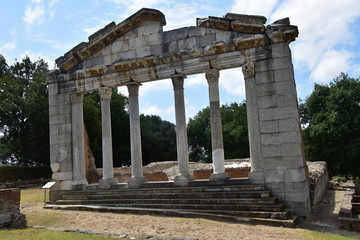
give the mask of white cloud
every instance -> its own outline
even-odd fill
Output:
[[[336,51],[338,50],[330,50],[325,52],[313,70],[310,77],[318,82],[327,82],[338,76],[340,72],[348,72],[352,68],[355,66],[350,66],[349,63],[352,56],[352,53],[342,50]]]
[[[140,85],[139,92],[142,95],[140,96],[144,96],[147,94],[152,94],[158,91],[170,90],[173,89],[172,83],[171,80],[167,79],[158,81],[143,83],[141,87]]]
[[[265,16],[265,17],[269,16],[279,1],[277,0],[235,0],[234,2],[234,6],[232,7],[231,12],[243,14],[258,15]]]
[[[36,6],[28,6],[26,7],[23,19],[26,24],[30,26],[33,25],[41,25],[45,20],[45,9],[43,5],[38,5]]]
[[[45,55],[41,52],[34,52],[30,50],[26,50],[23,54],[20,55],[21,59],[25,58],[27,55],[31,60],[32,62],[37,61],[39,58],[44,60],[44,61],[48,63],[49,69],[54,69],[54,62],[52,61]]]
[[[94,33],[103,28],[111,22],[112,21],[106,20],[100,20],[96,21],[101,23],[98,23],[94,26],[89,27],[82,29],[83,31],[87,33],[88,36],[92,35]]]
[[[354,37],[355,33],[351,29],[351,25],[356,17],[360,17],[360,5],[358,0],[330,1],[322,0],[315,1],[308,0],[286,0],[281,5],[271,16],[272,21],[285,17],[289,17],[293,25],[297,25],[299,29],[299,37],[293,45],[293,55],[295,67],[300,69],[306,67],[311,72],[311,79],[316,82],[321,82],[330,81],[341,72],[345,72],[351,70],[349,66],[354,65],[353,61],[354,54],[348,50],[358,40]]]
[[[243,74],[241,69],[239,68],[233,68],[235,69],[224,70],[220,72],[220,76],[219,83],[220,85],[228,94],[235,95],[245,96],[245,86]]]
[[[140,111],[142,114],[149,115],[163,115],[164,111],[165,113],[164,109],[159,108],[156,104],[152,104],[147,102],[143,104]]]
[[[189,77],[185,79],[184,83],[184,87],[186,88],[200,86],[207,86],[207,81],[205,77],[205,76],[204,72],[203,74],[198,74],[190,76]]]

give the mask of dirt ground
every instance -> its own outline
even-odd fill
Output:
[[[360,233],[351,232],[338,229],[337,224],[337,215],[342,197],[344,193],[343,191],[328,190],[314,218],[306,222],[300,223],[299,227],[294,229],[242,223],[233,223],[199,219],[169,217],[145,215],[120,214],[77,211],[55,210],[42,209],[42,203],[23,205],[21,211],[27,215],[28,225],[43,225],[49,227],[68,229],[76,229],[102,231],[120,234],[126,234],[129,236],[149,235],[161,237],[172,237],[189,238],[203,240],[237,240],[275,239],[279,240],[292,239],[307,239],[306,236],[310,233],[305,229],[315,231],[331,233],[360,239]]]

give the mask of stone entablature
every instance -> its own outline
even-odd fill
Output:
[[[209,85],[209,101],[211,116],[212,151],[213,167],[212,181],[221,181],[229,176],[225,173],[218,85],[219,75],[223,69],[242,67],[245,79],[251,162],[251,170],[249,177],[253,183],[262,183],[299,215],[308,215],[310,210],[308,170],[305,164],[294,75],[289,45],[299,34],[296,26],[291,25],[288,18],[282,19],[266,26],[266,17],[228,13],[223,18],[211,17],[196,20],[197,26],[177,29],[164,32],[165,18],[160,11],[152,9],[142,9],[119,24],[112,23],[89,37],[89,42],[81,43],[55,61],[59,68],[48,73],[50,125],[50,150],[53,179],[59,182],[60,190],[70,189],[77,185],[86,185],[83,118],[82,113],[82,97],[86,92],[99,91],[120,86],[127,86],[129,93],[129,110],[131,130],[131,145],[132,177],[129,181],[128,187],[139,187],[146,179],[143,174],[139,120],[138,91],[142,83],[170,78],[174,86],[174,98],[176,113],[176,127],[179,174],[174,181],[179,185],[185,185],[194,178],[188,171],[187,141],[183,87],[184,78],[189,75],[204,73]],[[108,142],[110,138],[108,120],[110,119],[108,99],[102,98],[103,155],[104,177],[98,187],[105,188],[115,187],[116,183],[113,177],[111,149]]]

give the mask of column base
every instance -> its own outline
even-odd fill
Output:
[[[71,183],[71,189],[74,190],[83,190],[86,185],[88,185],[88,184],[87,180],[73,180]]]
[[[118,183],[118,179],[114,178],[103,178],[105,179],[100,179],[98,185],[99,189],[110,189],[112,185],[114,185]]]
[[[129,179],[127,185],[128,183],[128,188],[140,188],[143,183],[147,182],[147,181],[146,177],[142,176],[143,177],[133,177]]]
[[[225,172],[221,173],[214,173],[210,175],[210,179],[209,180],[213,182],[219,181],[223,181],[229,178],[229,174]]]
[[[174,180],[174,186],[188,186],[189,182],[195,179],[196,178],[192,175],[185,175],[179,174],[181,175],[177,175]]]

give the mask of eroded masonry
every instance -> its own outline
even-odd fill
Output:
[[[245,78],[247,111],[251,158],[251,171],[249,176],[250,182],[265,184],[275,195],[286,203],[298,215],[307,215],[310,210],[308,175],[305,163],[298,108],[296,89],[289,45],[298,35],[298,28],[290,24],[289,19],[282,19],[266,26],[266,18],[261,16],[244,15],[228,13],[223,18],[211,17],[196,20],[196,26],[177,29],[164,32],[165,18],[161,12],[153,9],[142,9],[119,24],[112,23],[90,36],[88,42],[82,42],[56,60],[58,68],[47,75],[49,90],[51,166],[53,173],[52,178],[57,181],[61,190],[86,188],[84,125],[83,120],[83,97],[86,92],[99,91],[101,98],[102,133],[103,149],[103,177],[98,184],[98,188],[112,188],[117,184],[113,174],[112,144],[111,127],[110,114],[111,89],[120,86],[127,86],[129,93],[129,108],[131,136],[131,157],[132,177],[128,183],[128,188],[138,188],[146,179],[143,174],[139,115],[138,92],[142,83],[166,79],[173,82],[176,117],[177,159],[179,168],[179,174],[174,181],[174,185],[185,186],[193,179],[188,162],[188,146],[184,100],[184,78],[190,75],[204,73],[208,82],[211,119],[211,129],[213,172],[209,181],[221,181],[229,177],[224,171],[224,153],[218,87],[221,70],[241,67]]]

